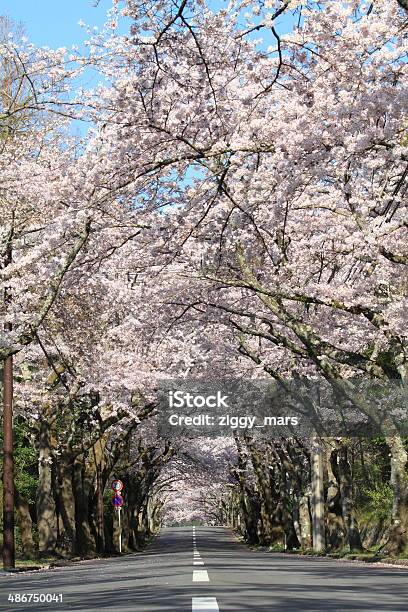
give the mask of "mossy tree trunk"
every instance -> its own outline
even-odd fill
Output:
[[[392,554],[399,554],[407,551],[408,547],[408,481],[407,462],[408,456],[403,439],[398,436],[391,436],[386,439],[391,455],[391,476],[390,481],[393,491],[392,521],[390,531],[390,535],[387,550]]]
[[[341,503],[343,520],[346,528],[349,546],[351,551],[363,551],[360,533],[355,513],[355,507],[352,471],[349,459],[349,449],[346,443],[341,443],[338,452],[338,464],[340,481],[339,483],[340,487]]]
[[[57,539],[55,498],[54,500],[52,480],[52,454],[50,440],[50,427],[46,414],[40,423],[39,436],[39,470],[37,496],[37,519],[39,550],[39,555],[54,554]]]
[[[32,521],[27,500],[20,494],[16,487],[14,488],[15,497],[15,505],[17,512],[17,519],[20,532],[22,547],[22,553],[24,558],[31,559],[36,557],[36,552],[32,532]]]

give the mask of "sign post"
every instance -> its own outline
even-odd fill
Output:
[[[114,507],[118,512],[119,541],[119,553],[122,553],[122,537],[121,514],[121,509],[124,501],[121,492],[124,486],[122,480],[115,480],[111,483],[111,487],[114,492],[114,495],[112,499],[112,503]]]
[[[119,532],[119,552],[122,553],[122,539],[121,520],[121,508],[119,505],[118,510],[118,514]]]

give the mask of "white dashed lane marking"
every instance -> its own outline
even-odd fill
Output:
[[[219,612],[219,609],[216,597],[192,597],[192,612]]]
[[[193,570],[193,582],[209,582],[209,578],[208,574],[206,570]]]
[[[192,612],[219,612],[219,606],[215,597],[192,597]],[[192,582],[210,582],[207,570],[201,569],[193,569],[193,573]],[[195,527],[193,527],[193,566],[204,566],[204,562],[202,561],[196,545]]]

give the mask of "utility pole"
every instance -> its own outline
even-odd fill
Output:
[[[13,444],[13,356],[8,356],[3,363],[3,565],[4,569],[11,569],[15,567],[14,511],[14,467]],[[11,244],[12,236],[11,234],[5,257],[5,267],[12,262],[12,253]],[[6,288],[4,298],[6,307],[10,300],[10,292]],[[4,328],[6,332],[12,331],[12,324],[6,321]]]
[[[11,356],[4,360],[3,371],[3,565],[4,569],[10,569],[15,567],[14,517],[14,469],[13,446],[13,357]]]

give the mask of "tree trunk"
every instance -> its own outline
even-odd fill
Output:
[[[253,443],[246,439],[246,444],[251,456],[251,459],[255,474],[260,495],[260,510],[262,525],[262,544],[270,545],[274,542],[273,519],[275,507],[271,487],[271,482],[269,474],[269,468],[263,465],[261,459],[260,454]]]
[[[386,549],[393,554],[399,554],[406,551],[408,547],[408,474],[406,469],[408,456],[403,439],[398,436],[391,436],[386,438],[391,454],[391,475],[390,482],[393,492],[392,524],[391,524],[389,541]]]
[[[15,504],[17,512],[18,525],[19,527],[22,545],[22,553],[24,558],[29,559],[35,558],[36,554],[35,546],[32,533],[32,521],[27,500],[23,497],[20,494],[16,487],[14,488],[15,498]]]
[[[93,459],[92,463],[94,471],[95,486],[94,505],[94,516],[95,538],[96,550],[99,554],[103,554],[105,550],[104,509],[104,499],[103,495],[104,491],[104,487],[102,475],[103,469],[103,465],[105,462],[104,453],[106,440],[106,436],[102,436],[92,448],[90,455]]]
[[[135,537],[137,549],[143,548],[145,541],[145,523],[144,506],[139,508],[137,515],[136,524]]]
[[[310,462],[311,460],[311,496],[312,518],[312,529],[313,549],[318,552],[324,550],[325,546],[325,521],[324,498],[323,462],[323,449],[315,442],[311,452]]]
[[[240,511],[237,518],[238,524],[237,526],[239,531],[243,534],[247,541],[252,544],[259,544],[259,537],[257,527],[258,517],[254,516],[253,509],[254,505],[251,501],[251,499],[246,482],[245,474],[246,466],[246,458],[244,454],[241,442],[237,436],[234,436],[238,454],[238,470],[235,475],[239,488],[238,502]],[[241,516],[245,527],[245,533],[243,530],[241,520]]]
[[[359,530],[355,514],[353,489],[352,474],[350,463],[348,457],[348,450],[346,444],[341,444],[338,455],[339,459],[338,464],[339,468],[341,504],[342,508],[342,514],[347,533],[349,546],[351,551],[362,551],[363,549]]]
[[[148,498],[147,509],[147,513],[148,529],[149,535],[153,534],[155,529],[154,520],[154,508],[155,508],[153,499],[150,497]]]
[[[300,544],[295,527],[293,511],[290,506],[290,495],[294,495],[290,491],[290,482],[288,481],[288,477],[286,469],[286,460],[284,463],[281,457],[280,472],[280,477],[279,496],[280,500],[279,504],[281,512],[281,517],[282,525],[285,536],[285,547],[287,550],[291,550],[299,548]]]
[[[72,484],[73,456],[65,454],[61,458],[59,466],[60,494],[61,514],[66,536],[68,539],[68,549],[71,554],[76,554],[76,538],[75,515],[75,507]]]
[[[309,549],[312,545],[312,523],[311,519],[309,503],[310,491],[306,491],[300,498],[299,503],[299,515],[300,533],[300,537],[301,545],[302,549]]]
[[[56,523],[55,502],[53,494],[52,481],[52,455],[50,445],[50,431],[47,416],[48,415],[44,414],[40,424],[39,439],[39,473],[37,493],[37,522],[39,546],[39,554],[51,554],[55,552],[56,540]]]
[[[73,490],[75,506],[75,527],[76,543],[75,547],[76,551],[79,555],[84,557],[94,553],[95,548],[95,544],[91,534],[88,512],[89,510],[89,498],[91,490],[91,485],[85,472],[83,456],[81,454],[75,461],[73,471]]]
[[[104,523],[104,504],[103,495],[102,480],[100,470],[97,465],[97,471],[96,478],[97,480],[96,489],[96,548],[98,553],[102,554],[105,550]]]

